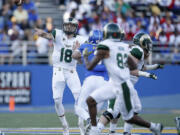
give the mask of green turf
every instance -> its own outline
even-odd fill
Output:
[[[50,127],[48,128],[55,127],[60,127],[61,125],[55,113],[34,114],[30,113],[0,113],[0,128],[19,128],[36,127],[34,128],[41,127]],[[165,127],[175,127],[174,118],[179,114],[142,114],[141,116],[146,119],[155,122],[159,122],[163,123]],[[66,116],[69,123],[70,127],[77,127],[77,117],[72,113],[66,113]],[[122,120],[120,120],[119,125],[120,126],[124,125],[123,124]]]

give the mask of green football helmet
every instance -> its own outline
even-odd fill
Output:
[[[133,42],[135,45],[139,45],[142,49],[144,49],[148,52],[152,50],[152,41],[149,35],[145,33],[137,33],[133,38]]]
[[[103,38],[106,39],[121,39],[121,32],[120,28],[117,24],[113,23],[109,23],[105,25],[103,31]]]

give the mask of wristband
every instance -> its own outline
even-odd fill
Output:
[[[150,73],[141,71],[138,71],[138,76],[140,76],[149,77],[150,75]]]

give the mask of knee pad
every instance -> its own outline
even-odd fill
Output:
[[[113,116],[110,112],[106,111],[104,113],[103,111],[103,116],[110,121],[111,120],[113,119]]]
[[[65,112],[64,109],[62,102],[62,98],[56,98],[55,100],[54,98],[55,105],[55,109],[58,116],[60,116],[64,115]]]

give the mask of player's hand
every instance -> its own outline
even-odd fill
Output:
[[[88,52],[88,48],[85,48],[83,51],[83,57],[87,57],[94,52],[92,51]]]
[[[162,64],[158,64],[157,69],[163,69],[164,67],[164,65]]]
[[[34,35],[42,36],[44,33],[44,31],[40,29],[36,28],[33,30],[35,30]]]
[[[85,48],[83,51],[83,57],[88,57],[89,55],[88,48]]]
[[[157,76],[155,74],[151,73],[149,76],[149,78],[151,78],[155,80],[157,80]]]
[[[74,51],[78,49],[80,46],[80,44],[77,40],[76,42],[73,46],[72,50]]]

